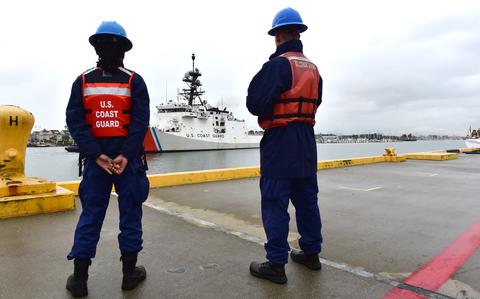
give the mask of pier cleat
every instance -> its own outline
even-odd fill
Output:
[[[322,265],[319,260],[318,254],[309,254],[302,251],[293,249],[290,254],[292,260],[297,263],[301,264],[312,270],[316,271],[321,270],[322,266]]]
[[[255,262],[250,263],[250,273],[254,276],[260,278],[265,279],[278,284],[284,284],[288,281],[285,272],[285,265],[281,264],[275,264],[268,261],[263,263]]]
[[[88,269],[91,264],[91,259],[74,259],[74,273],[69,276],[67,280],[66,289],[71,293],[73,297],[84,297],[88,295],[87,281],[88,279]]]
[[[146,279],[146,269],[142,266],[136,266],[137,256],[136,252],[131,254],[126,254],[121,257],[122,264],[123,268],[122,267],[123,275],[122,286],[122,290],[131,290],[136,288],[140,283]]]

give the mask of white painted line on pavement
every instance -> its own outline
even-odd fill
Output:
[[[422,172],[415,172],[418,174],[430,177],[438,176],[438,173],[434,173]]]
[[[263,246],[265,240],[262,239],[255,236],[252,236],[245,233],[232,230],[216,224],[211,222],[206,221],[198,218],[192,215],[185,213],[178,212],[164,207],[159,206],[149,202],[145,202],[142,204],[165,214],[177,217],[182,219],[197,226],[211,228],[228,234],[233,235],[245,240],[259,244]]]
[[[339,186],[339,189],[343,189],[357,191],[367,192],[377,190],[382,189],[382,187],[375,187],[366,189],[351,187],[343,186]]]
[[[372,188],[364,190],[366,191],[369,192],[367,191],[372,191],[382,189],[382,187],[374,187]]]

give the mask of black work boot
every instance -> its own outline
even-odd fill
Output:
[[[146,279],[146,269],[142,266],[136,266],[137,258],[137,253],[127,253],[122,256],[121,259],[123,266],[123,271],[122,290],[131,290],[137,287],[139,283]]]
[[[88,279],[88,269],[91,264],[91,259],[85,258],[76,258],[74,261],[74,273],[69,276],[67,280],[66,288],[71,293],[73,297],[83,297],[88,295],[87,281]]]
[[[322,266],[319,260],[318,254],[309,254],[304,252],[300,250],[294,250],[296,249],[292,250],[290,255],[292,260],[296,262],[304,265],[308,268],[312,270],[317,270],[315,271],[321,270]]]
[[[288,281],[285,272],[285,266],[282,264],[275,264],[268,261],[263,263],[255,262],[250,263],[250,273],[254,276],[259,278],[266,279],[278,284],[284,284]]]

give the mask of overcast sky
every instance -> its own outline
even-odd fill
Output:
[[[225,105],[248,122],[250,128],[258,128],[255,118],[245,109],[245,97],[249,82],[275,49],[273,38],[267,35],[274,15],[281,9],[289,6],[298,10],[309,28],[301,37],[304,44],[304,53],[317,64],[324,80],[323,103],[317,114],[316,132],[350,133],[377,132],[388,134],[412,133],[417,134],[450,134],[465,135],[469,126],[480,127],[480,1],[385,1],[356,0],[344,1],[287,1],[279,0],[207,1],[23,1],[2,2],[0,21],[2,40],[0,50],[0,104],[15,104],[33,112],[36,119],[35,129],[60,129],[65,125],[65,110],[73,81],[83,71],[95,65],[97,56],[87,40],[103,20],[116,20],[125,27],[134,49],[126,53],[125,66],[143,75],[149,89],[152,113],[156,105],[168,98],[175,98],[177,88],[183,88],[182,76],[191,66],[190,53],[195,52],[197,56],[196,65],[203,73],[202,79],[208,103]]]

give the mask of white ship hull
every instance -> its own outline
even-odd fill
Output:
[[[189,135],[189,137],[183,136],[180,134],[163,132],[156,128],[150,128],[149,133],[147,134],[152,134],[155,145],[154,147],[146,145],[146,152],[168,152],[191,151],[220,150],[237,149],[258,148],[261,136],[253,136],[249,135],[242,137],[244,138],[239,137],[232,140],[225,140],[225,137],[218,136],[214,138],[203,134],[199,134],[199,137]]]
[[[470,138],[472,139],[466,139],[465,144],[466,142],[466,147],[469,148],[480,148],[480,139],[476,139]]]

